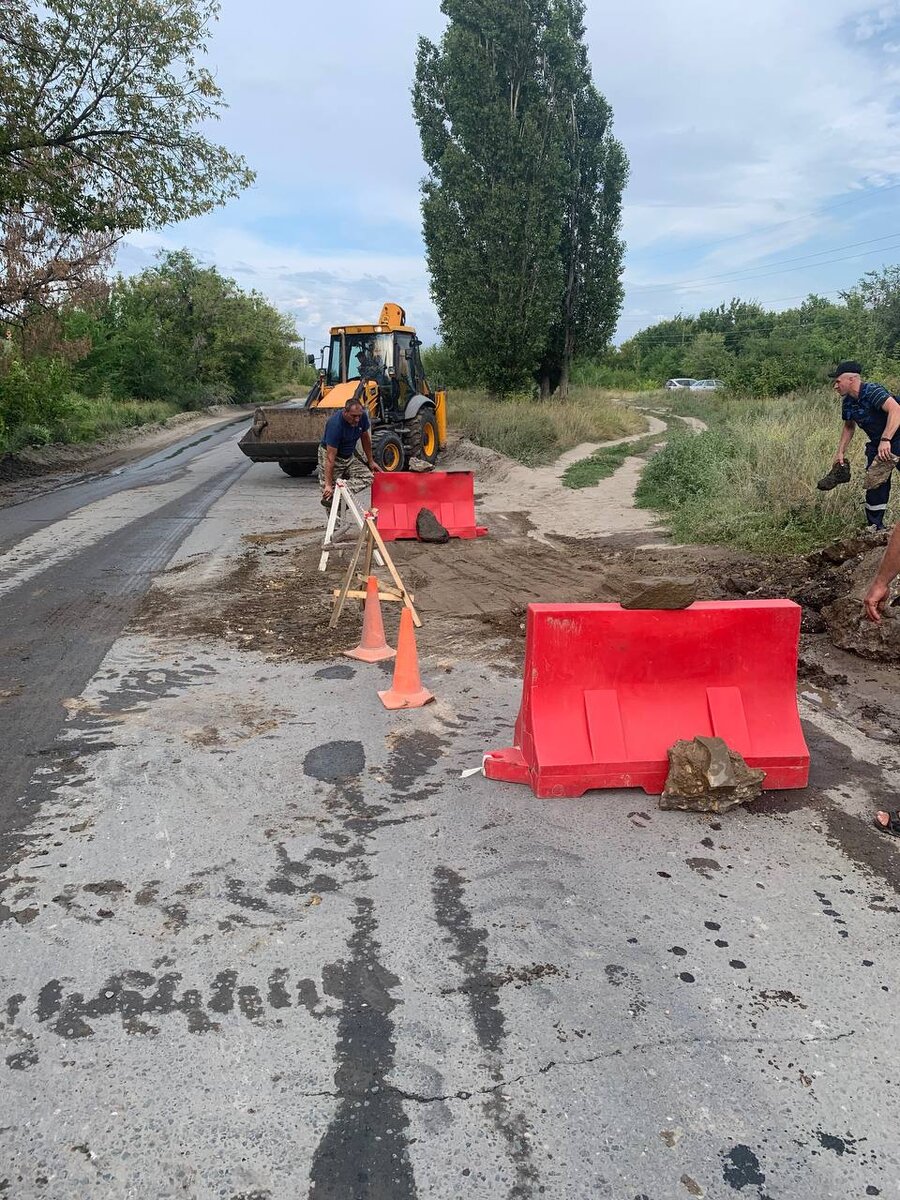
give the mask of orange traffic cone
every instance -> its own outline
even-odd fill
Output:
[[[387,645],[380,605],[378,579],[371,574],[367,580],[363,627],[360,644],[356,648],[343,652],[348,656],[367,662],[378,662],[394,656],[396,652]]]
[[[434,699],[434,695],[422,687],[418,665],[413,619],[410,609],[404,606],[401,616],[396,659],[391,689],[384,691],[378,691],[378,695],[386,708],[395,709],[421,707]]]

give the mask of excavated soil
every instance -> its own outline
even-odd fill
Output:
[[[473,657],[517,676],[522,666],[526,606],[532,602],[618,601],[633,593],[642,581],[668,576],[696,578],[699,599],[790,598],[803,607],[799,687],[808,700],[834,712],[879,740],[896,741],[900,704],[894,679],[900,656],[900,607],[890,606],[878,627],[863,620],[861,599],[883,550],[888,535],[864,533],[805,556],[770,559],[718,547],[673,546],[662,531],[631,520],[628,467],[612,478],[619,490],[616,521],[596,488],[576,494],[553,489],[552,468],[543,471],[537,495],[525,487],[524,469],[491,452],[463,445],[453,465],[475,467],[477,513],[490,527],[489,537],[431,545],[408,541],[391,543],[390,551],[424,621],[417,643],[431,670]],[[350,601],[337,629],[328,629],[334,590],[341,584],[355,539],[353,535],[332,552],[326,573],[317,571],[322,530],[317,522],[306,526],[254,531],[243,536],[243,552],[211,576],[205,557],[180,562],[157,580],[137,618],[146,632],[219,640],[278,659],[328,662],[359,640],[362,603]],[[389,641],[395,639],[400,605],[382,604]],[[580,498],[579,520],[597,535],[571,533],[572,497]],[[565,510],[563,520],[550,524],[547,505]]]
[[[559,545],[548,545],[527,536],[526,523],[520,514],[508,514],[508,531],[470,541],[452,540],[444,546],[395,541],[388,549],[423,619],[419,651],[453,658],[485,653],[497,663],[517,664],[523,643],[526,604],[541,601],[616,601],[639,577],[660,575],[672,570],[673,553],[664,549],[640,551],[598,540],[559,539]],[[265,654],[308,661],[327,660],[354,644],[361,625],[361,604],[351,602],[336,631],[327,629],[335,589],[342,583],[352,546],[346,543],[331,554],[326,573],[318,573],[319,542],[298,531],[286,530],[280,535],[264,534],[245,537],[246,550],[226,575],[199,582],[183,564],[163,576],[147,598],[138,621],[145,631],[219,638]],[[714,599],[724,596],[708,554],[687,549],[678,553],[678,573],[698,574],[700,595]],[[399,606],[383,604],[389,638],[396,627]],[[744,560],[728,557],[729,565],[742,566]]]
[[[629,537],[598,539],[557,538],[551,543],[533,540],[523,514],[508,513],[502,531],[473,541],[453,540],[441,546],[402,541],[390,544],[391,553],[425,623],[419,642],[423,651],[452,656],[486,650],[495,658],[516,662],[521,654],[526,604],[543,601],[620,601],[643,580],[669,575],[696,577],[699,599],[790,598],[803,606],[803,634],[826,635],[833,645],[883,664],[900,661],[900,610],[893,609],[880,627],[862,621],[860,597],[872,576],[886,535],[866,535],[807,556],[768,561],[722,548],[629,545]],[[353,544],[348,541],[332,552],[326,573],[318,572],[319,542],[315,532],[293,528],[244,536],[245,550],[225,575],[195,582],[189,563],[182,563],[165,574],[147,598],[139,619],[144,630],[221,638],[266,654],[306,661],[327,660],[352,643],[361,623],[361,605],[351,601],[337,631],[327,629],[334,589],[341,584]],[[386,604],[386,624],[397,621],[397,608]]]

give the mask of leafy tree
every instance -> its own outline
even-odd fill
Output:
[[[582,0],[442,0],[441,9],[450,20],[439,47],[420,39],[413,104],[429,174],[423,185],[423,228],[434,296],[446,345],[473,378],[502,394],[524,388],[540,375],[545,392],[568,377],[575,349],[605,343],[615,322],[621,298],[618,281],[622,249],[617,239],[621,190],[625,176],[624,154],[609,133],[610,110],[591,82],[582,38]]]
[[[135,277],[117,280],[107,303],[89,329],[94,349],[78,366],[86,390],[93,394],[106,385],[118,398],[135,397],[146,400],[173,399],[186,406],[197,407],[214,402],[245,401],[270,390],[285,377],[292,361],[296,332],[292,319],[279,312],[258,293],[245,293],[213,267],[202,267],[186,250],[163,255],[158,264]]]
[[[828,369],[843,358],[860,358],[870,377],[881,378],[896,388],[900,372],[900,266],[869,273],[843,294],[841,304],[811,294],[797,307],[779,312],[768,311],[757,303],[736,299],[693,316],[681,315],[646,328],[592,364],[579,363],[579,375],[583,378],[593,370],[598,378],[617,379],[622,387],[628,379],[632,386],[660,386],[669,376],[685,374],[722,377],[736,393],[763,396],[824,385]]]
[[[201,127],[217,116],[224,99],[208,71],[199,64],[210,24],[218,13],[217,0],[7,0],[0,29],[0,208],[51,214],[49,223],[64,233],[130,230],[158,226],[202,214],[236,194],[254,178],[242,159],[204,137]]]
[[[594,86],[583,40],[584,4],[579,0],[566,0],[555,5],[551,27],[556,57],[553,73],[557,82],[553,99],[562,140],[566,171],[560,251],[563,271],[563,287],[557,315],[549,334],[538,375],[544,398],[557,389],[566,397],[575,354],[599,354],[610,342],[621,307],[623,292],[620,280],[624,246],[618,235],[621,221],[621,198],[628,171],[627,159],[620,143],[611,136],[612,108]]]
[[[112,248],[118,236],[107,231],[67,232],[53,225],[53,216],[42,203],[25,207],[10,206],[0,211],[0,318],[21,325],[28,317],[32,326],[65,304],[86,305],[101,295],[106,287],[104,271],[112,264]]]
[[[684,371],[695,378],[724,378],[730,374],[734,363],[734,358],[727,348],[725,333],[700,331],[693,339],[683,355]]]
[[[560,296],[563,271],[559,254],[561,186],[564,163],[559,139],[554,136],[553,117],[544,100],[549,4],[543,0],[442,0],[441,9],[451,19],[439,48],[423,38],[419,43],[413,105],[430,174],[423,185],[424,235],[434,297],[446,343],[472,375],[500,394],[527,386],[537,369]]]
[[[843,294],[843,298],[852,306],[857,319],[864,329],[863,337],[866,344],[857,353],[870,359],[885,357],[893,359],[900,358],[900,266],[894,265],[881,270],[866,273],[851,291]]]
[[[465,388],[471,384],[471,377],[449,347],[442,343],[422,349],[422,360],[425,373],[432,386],[447,386],[451,388]]]

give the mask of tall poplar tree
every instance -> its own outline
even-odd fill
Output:
[[[558,389],[561,396],[567,396],[572,363],[576,354],[599,354],[608,346],[620,313],[623,291],[620,279],[625,248],[620,235],[622,193],[629,169],[623,147],[612,135],[612,109],[593,83],[584,40],[583,0],[559,0],[554,17],[562,83],[557,93],[558,119],[565,160],[565,179],[560,248],[564,283],[556,317],[549,332],[538,376],[543,398]]]
[[[450,20],[439,47],[420,39],[413,102],[429,174],[423,185],[423,228],[434,296],[446,342],[475,378],[500,394],[540,381],[545,395],[558,386],[565,392],[574,352],[606,345],[621,305],[620,273],[623,248],[618,236],[622,187],[628,170],[623,150],[611,135],[611,110],[593,85],[583,40],[583,0],[443,0],[441,7]]]
[[[413,101],[429,175],[423,185],[424,235],[434,297],[446,341],[471,373],[495,392],[504,393],[529,385],[540,363],[561,290],[562,266],[559,255],[561,190],[564,161],[552,111],[546,103],[546,44],[550,4],[547,0],[443,0],[441,7],[450,20],[439,47],[420,39]]]

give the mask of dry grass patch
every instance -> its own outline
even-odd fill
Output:
[[[452,391],[449,398],[449,420],[452,429],[478,444],[500,452],[528,466],[538,466],[552,461],[566,450],[583,442],[601,442],[642,432],[647,428],[645,418],[626,403],[623,394],[592,388],[573,389],[568,401],[543,401],[522,397],[514,397],[502,400],[491,398],[483,391]]]

